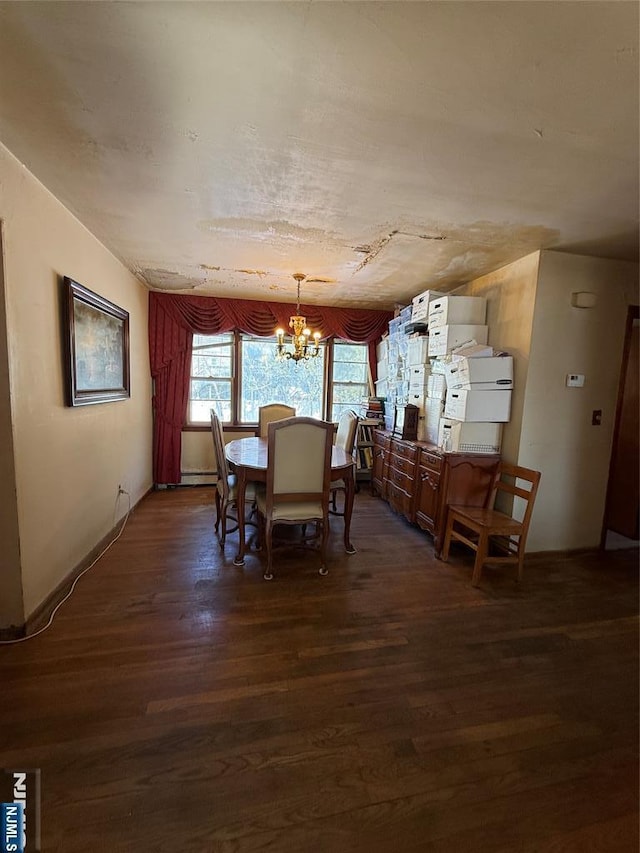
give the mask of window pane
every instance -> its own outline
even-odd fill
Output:
[[[231,382],[227,380],[206,381],[202,380],[192,380],[191,385],[189,411],[189,423],[208,423],[210,419],[210,410],[213,408],[223,422],[231,421]]]
[[[213,408],[223,421],[229,422],[232,418],[231,394],[232,390],[231,379],[233,375],[233,333],[227,333],[219,335],[194,335],[191,369],[190,397],[188,411],[188,423],[210,423],[210,409]]]
[[[341,404],[348,404],[349,407],[355,408],[359,407],[362,401],[363,397],[367,397],[366,385],[358,385],[348,384],[350,385],[338,384],[334,384],[333,391],[333,397],[334,403]]]
[[[258,423],[258,407],[271,403],[279,402],[294,406],[298,416],[307,416],[321,419],[323,410],[324,346],[322,345],[318,356],[305,362],[281,361],[276,358],[276,339],[259,339],[243,336],[241,340],[241,397],[240,418],[242,423]]]
[[[356,382],[360,384],[366,384],[367,378],[367,365],[363,363],[341,362],[334,362],[333,376],[334,382]]]
[[[231,357],[225,357],[221,354],[209,355],[194,352],[192,358],[192,376],[206,377],[217,376],[224,376],[226,377],[231,375]]]
[[[335,342],[332,383],[332,408],[331,417],[334,422],[338,421],[344,411],[353,409],[357,412],[361,411],[362,400],[369,396],[368,375],[368,345],[355,343]]]
[[[368,358],[368,345],[364,344],[337,342],[335,344],[334,361],[360,362],[366,365]]]

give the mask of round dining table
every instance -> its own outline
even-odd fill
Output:
[[[247,482],[266,482],[268,462],[268,438],[248,437],[230,441],[225,448],[225,456],[237,475],[237,509],[239,536],[239,550],[234,560],[234,565],[241,566],[245,564],[245,495]],[[344,543],[346,552],[351,554],[356,552],[350,541],[350,527],[355,491],[355,464],[352,456],[343,449],[334,445],[332,449],[331,468],[331,481],[343,480],[345,485],[344,526]]]

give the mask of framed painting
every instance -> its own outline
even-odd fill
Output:
[[[74,406],[107,402],[130,398],[129,335],[129,313],[66,276],[64,280],[65,302],[65,324],[67,363],[67,405]]]

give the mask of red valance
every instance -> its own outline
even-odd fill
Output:
[[[292,304],[149,292],[149,338],[151,373],[154,383],[154,449],[153,453],[154,481],[157,485],[180,482],[181,433],[188,401],[193,333],[214,334],[235,330],[260,337],[273,336],[278,325],[286,329],[293,309]],[[334,337],[345,340],[369,343],[369,361],[374,379],[376,375],[375,344],[381,337],[393,315],[388,311],[301,305],[300,310],[312,328],[319,330],[323,339]]]

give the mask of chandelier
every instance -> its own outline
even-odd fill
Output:
[[[320,350],[319,343],[321,334],[317,331],[312,334],[306,323],[306,318],[300,315],[300,283],[307,277],[303,274],[296,272],[293,276],[297,283],[297,297],[296,314],[290,317],[289,326],[292,330],[290,348],[285,343],[285,331],[281,328],[276,329],[277,343],[276,355],[279,360],[293,359],[296,364],[300,361],[306,361],[319,355]],[[313,337],[313,343],[310,347],[310,337]]]

